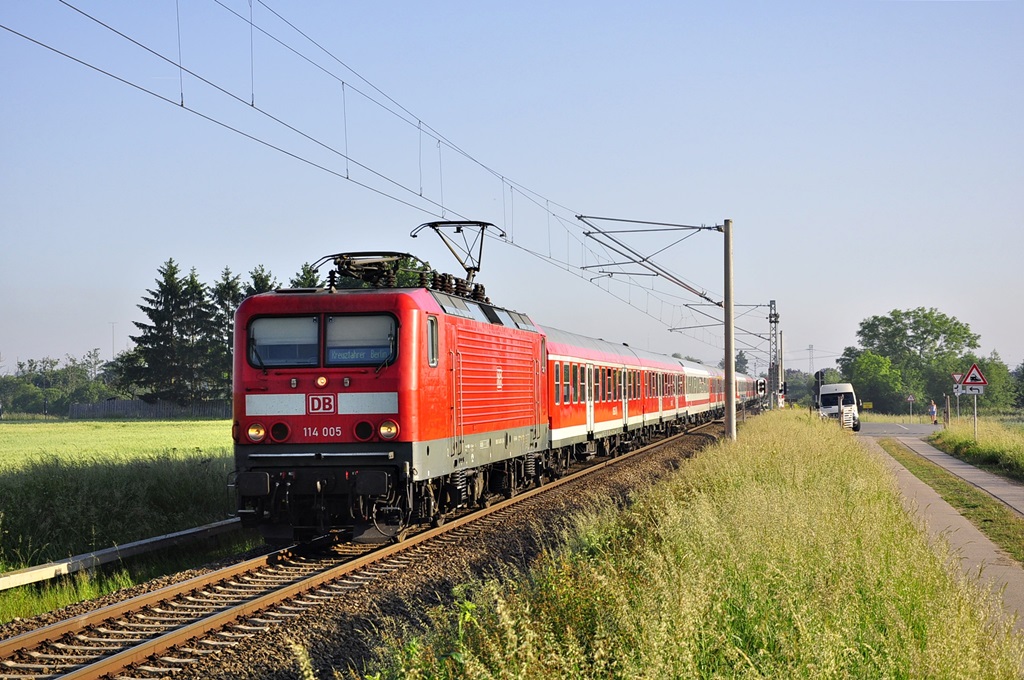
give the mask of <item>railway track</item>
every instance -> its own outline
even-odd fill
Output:
[[[341,544],[322,554],[304,554],[293,548],[272,553],[0,642],[0,680],[23,680],[27,678],[96,678],[107,677],[148,679],[171,676],[211,654],[291,621],[308,609],[350,594],[383,576],[419,563],[428,555],[460,541],[473,525],[500,521],[513,507],[549,490],[671,443],[677,438],[669,438],[615,458],[599,460],[578,471],[477,512],[453,519],[441,527],[422,531],[397,544],[382,546]]]

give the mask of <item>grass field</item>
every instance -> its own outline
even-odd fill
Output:
[[[75,422],[0,422],[0,570],[15,569],[199,525],[225,518],[230,510],[226,478],[233,467],[229,421],[185,421]]]
[[[759,417],[741,428],[738,443],[720,443],[682,467],[676,478],[637,500],[632,507],[587,518],[563,545],[554,546],[527,577],[468,584],[456,593],[456,605],[435,610],[428,628],[409,630],[401,620],[382,626],[381,662],[367,678],[707,678],[712,677],[1019,678],[1024,658],[1024,641],[1002,616],[997,600],[954,570],[944,544],[931,545],[902,508],[891,475],[846,432],[803,413],[781,411]]]
[[[204,452],[219,455],[231,451],[231,420],[200,421],[36,421],[18,422],[0,421],[0,470],[20,467],[33,460],[53,456],[70,461],[77,460],[123,460],[141,456],[178,452]]]

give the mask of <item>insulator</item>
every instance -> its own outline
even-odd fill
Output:
[[[461,297],[468,297],[468,284],[466,280],[461,278],[455,278],[455,294]]]
[[[426,271],[419,271],[419,286],[427,289],[431,288],[432,282],[433,277],[432,272]]]
[[[455,291],[453,275],[445,273],[440,275],[441,281],[439,288],[441,291],[452,295]]]
[[[487,300],[483,284],[476,283],[473,288],[472,299],[482,302],[486,302]]]
[[[331,269],[329,273],[328,278],[328,283],[330,288],[335,288],[337,283],[337,274],[336,270]]]
[[[384,278],[384,287],[393,288],[397,287],[397,272],[393,270],[388,270],[388,271]]]

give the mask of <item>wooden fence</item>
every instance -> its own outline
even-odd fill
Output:
[[[119,400],[113,399],[91,404],[72,404],[69,411],[69,419],[187,419],[191,418],[216,419],[230,419],[232,415],[231,400],[220,400],[200,402],[187,406],[181,406],[175,403],[160,401],[151,404],[140,400]]]

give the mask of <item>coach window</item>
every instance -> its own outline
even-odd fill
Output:
[[[555,361],[554,368],[554,400],[555,404],[561,404],[561,386],[562,382],[561,377],[560,363]]]
[[[427,322],[428,338],[428,365],[435,368],[438,364],[439,350],[438,327],[438,318],[433,316],[428,316]]]
[[[319,362],[319,318],[315,316],[302,316],[300,317],[263,317],[254,319],[249,326],[248,337],[248,359],[251,364],[258,367],[279,366],[317,366]]]
[[[572,403],[578,403],[578,377],[579,373],[577,364],[572,364],[572,381],[571,385],[572,395]]]
[[[397,349],[396,335],[397,331],[395,318],[385,314],[371,315],[340,315],[327,317],[326,344],[326,363],[330,366],[361,365],[381,365],[394,362]]]
[[[562,404],[570,404],[570,364],[567,362],[563,364],[563,391]]]

